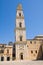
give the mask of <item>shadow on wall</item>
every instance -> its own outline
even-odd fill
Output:
[[[15,45],[14,43],[13,48],[12,60],[15,60],[16,58],[16,50]]]
[[[42,43],[39,49],[38,56],[37,54],[37,59],[35,60],[43,60],[43,54]]]

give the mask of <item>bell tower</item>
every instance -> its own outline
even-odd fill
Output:
[[[17,8],[16,17],[16,28],[15,32],[16,38],[16,42],[18,42],[21,41],[19,42],[26,41],[26,31],[25,24],[23,11],[22,6],[20,3]]]
[[[16,60],[22,60],[26,59],[26,32],[25,23],[23,11],[22,6],[20,3],[17,8],[16,15],[16,23],[15,34],[15,38],[16,38],[15,42],[16,54]]]

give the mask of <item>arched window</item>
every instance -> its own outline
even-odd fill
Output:
[[[22,23],[20,21],[19,26],[20,27],[22,27]]]
[[[23,60],[23,53],[20,53],[20,59]]]
[[[20,36],[20,41],[22,41],[22,36]]]
[[[19,16],[21,16],[21,13],[19,13]]]

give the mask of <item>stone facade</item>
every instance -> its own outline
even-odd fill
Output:
[[[28,47],[27,51],[28,51],[27,55],[29,60],[35,60],[41,57],[42,56],[41,52],[42,54],[41,47],[40,41],[36,40],[27,40],[27,49]]]
[[[41,40],[43,39],[43,37],[41,36],[37,36],[33,39],[31,39],[27,40],[26,37],[26,30],[24,16],[22,6],[20,3],[17,8],[16,17],[16,30],[15,28],[16,40],[15,44],[16,48],[15,46],[16,50],[16,60],[34,60],[39,59],[42,55],[41,44]],[[22,40],[19,39],[21,39],[20,36],[22,37]],[[40,39],[41,39],[40,41],[39,39]],[[20,23],[21,23],[21,24],[20,25]]]
[[[12,54],[13,46],[11,46],[4,44],[0,44],[0,61],[7,61],[12,60]]]

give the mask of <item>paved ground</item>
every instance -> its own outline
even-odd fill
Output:
[[[5,61],[1,62],[0,60],[0,65],[43,65],[43,61]]]

